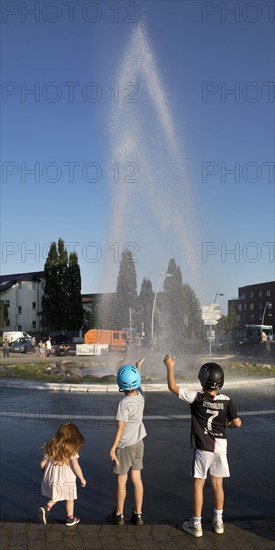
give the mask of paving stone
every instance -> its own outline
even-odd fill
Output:
[[[29,529],[27,532],[28,541],[29,540],[34,540],[35,538],[40,539],[46,538],[45,537],[47,532],[48,535],[51,531],[49,529],[39,530],[40,531],[36,530]]]
[[[16,545],[22,545],[27,544],[27,534],[25,533],[19,533],[15,534],[13,531],[10,535],[10,537],[9,541],[11,546]]]
[[[46,545],[45,541],[41,540],[42,541],[34,541],[28,542],[28,550],[46,550]]]
[[[48,543],[53,543],[58,542],[63,540],[63,536],[61,532],[59,531],[54,531],[56,532],[51,531],[50,532],[45,534],[47,544]]]
[[[120,544],[122,549],[126,550],[133,547],[133,546],[138,544],[138,542],[134,536],[129,534],[128,535],[124,535],[126,536],[120,540]]]
[[[99,538],[95,538],[91,537],[89,539],[87,538],[83,539],[82,537],[82,542],[84,550],[102,550],[104,547],[101,543]]]

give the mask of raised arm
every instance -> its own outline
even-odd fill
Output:
[[[169,355],[166,355],[164,359],[164,363],[167,369],[167,381],[169,390],[175,394],[175,395],[179,395],[179,387],[176,383],[174,375],[174,372],[175,358],[168,354]]]
[[[144,364],[145,357],[143,357],[143,358],[137,361],[136,363],[136,367],[138,370],[141,375],[141,369],[143,362]]]

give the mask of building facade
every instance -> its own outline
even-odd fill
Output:
[[[239,287],[238,292],[238,299],[233,299],[228,301],[228,313],[232,307],[235,309],[238,319],[240,325],[255,324],[264,324],[273,326],[273,332],[275,332],[275,281],[271,281],[269,282],[261,283]]]
[[[42,308],[42,298],[44,291],[45,280],[43,271],[39,272],[35,272],[7,275],[0,276],[0,303],[7,305],[8,318],[4,326],[0,327],[2,330],[34,332],[42,330],[40,321]]]

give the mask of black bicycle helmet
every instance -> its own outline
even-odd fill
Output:
[[[217,390],[221,389],[224,383],[224,374],[223,370],[219,364],[215,363],[206,363],[201,366],[198,377],[203,388],[211,390],[212,388]]]

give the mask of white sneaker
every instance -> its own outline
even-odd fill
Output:
[[[217,520],[213,519],[212,524],[213,527],[216,534],[223,534],[224,532],[224,524],[222,520]]]
[[[203,535],[202,527],[201,523],[194,525],[193,524],[192,520],[181,523],[183,524],[182,525],[182,529],[186,532],[190,534],[195,537],[202,537]]]

